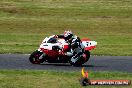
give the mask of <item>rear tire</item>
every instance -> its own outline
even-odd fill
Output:
[[[83,57],[79,57],[77,61],[75,63],[71,61],[70,62],[71,65],[73,66],[77,66],[78,67],[82,66],[82,63],[83,65],[81,58]]]
[[[30,55],[29,60],[32,64],[39,64],[44,62],[44,58],[40,59],[38,58],[44,53],[39,51],[35,51]]]
[[[85,62],[83,62],[83,64],[89,60],[90,58],[90,52],[87,50],[86,52],[85,50],[86,58]]]
[[[79,58],[74,64],[71,60],[70,63],[73,67],[74,66],[82,66],[82,64],[83,64],[89,60],[90,56],[90,52],[89,51],[85,51],[86,57],[85,61],[84,59],[85,58],[81,56],[80,58],[79,56]]]

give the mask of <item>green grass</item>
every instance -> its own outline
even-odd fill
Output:
[[[64,30],[71,29],[74,33],[82,38],[89,38],[98,42],[97,48],[90,52],[93,55],[97,55],[128,56],[132,56],[132,1],[130,0],[0,0],[0,53],[30,53],[39,47],[40,42],[42,41],[44,37],[49,36],[55,34],[61,34]],[[68,72],[46,71],[40,71],[18,70],[0,70],[0,88],[82,88],[77,80],[81,77],[80,72]],[[132,80],[132,73],[110,72],[89,72],[89,77],[92,79],[127,79]],[[96,86],[96,88],[130,88],[130,86]],[[88,86],[88,88],[95,88],[95,86]]]
[[[79,72],[67,72],[47,71],[35,70],[37,71],[21,70],[0,70],[0,88],[83,88],[79,83],[79,81],[78,81],[81,76],[81,72],[77,71]],[[132,74],[130,73],[108,72],[89,72],[89,78],[94,79],[125,79],[132,80]],[[131,85],[129,86],[96,86],[96,88],[126,88],[130,88],[131,86]],[[87,86],[87,88],[95,88],[95,86]]]
[[[96,49],[91,52],[92,55],[108,55],[119,56],[117,55],[124,56],[132,56],[132,43],[131,45],[132,39],[132,1],[130,0],[82,0],[84,1],[78,0],[0,0],[0,53],[30,53],[39,47],[39,45],[43,38],[50,35],[55,34],[59,34],[63,33],[64,30],[69,29],[73,31],[74,33],[82,38],[87,37],[98,42],[98,45]]]

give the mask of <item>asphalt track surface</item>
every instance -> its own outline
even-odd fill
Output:
[[[29,57],[29,55],[17,54],[0,54],[0,69],[7,69],[24,70],[49,70],[66,71],[77,71],[81,70],[82,67],[74,67],[67,63],[59,63],[61,64],[55,63],[43,63],[39,65],[35,64],[31,64],[28,59]],[[132,56],[91,56],[90,60],[82,66],[85,67],[85,70],[92,71],[113,71],[128,72],[132,72]]]

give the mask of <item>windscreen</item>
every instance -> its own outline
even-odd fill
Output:
[[[57,39],[55,38],[51,38],[46,42],[49,43],[57,43]]]

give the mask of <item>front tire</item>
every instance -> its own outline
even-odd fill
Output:
[[[35,51],[30,55],[29,60],[32,64],[39,64],[44,62],[44,58],[41,58],[40,60],[40,58],[43,53],[44,52],[37,51]]]

